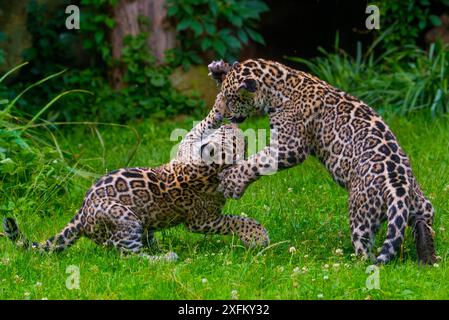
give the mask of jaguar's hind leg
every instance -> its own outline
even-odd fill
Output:
[[[143,240],[144,229],[141,222],[136,216],[132,210],[121,204],[112,203],[107,206],[103,205],[94,212],[85,210],[83,220],[86,220],[85,231],[85,235],[98,244],[110,247],[114,247],[122,252],[131,253],[136,253],[140,251],[144,245]]]
[[[113,246],[123,253],[139,253],[144,246],[144,243],[142,242],[143,234],[143,229],[140,223],[136,221],[128,221],[119,223],[110,237],[106,242],[106,245]]]
[[[217,216],[211,217],[204,221],[189,221],[185,224],[189,230],[193,232],[203,233],[224,234],[236,234],[246,247],[267,246],[269,243],[269,239],[267,231],[260,223],[253,219],[245,217],[233,215],[219,215]]]
[[[381,205],[375,205],[380,203],[379,199],[375,198],[370,203],[365,195],[359,195],[351,197],[349,207],[351,235],[351,240],[356,254],[364,259],[368,259],[375,262],[375,256],[372,250],[374,242],[375,236],[378,230],[382,214]]]

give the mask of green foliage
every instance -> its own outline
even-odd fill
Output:
[[[327,52],[320,47],[320,52],[324,55],[311,60],[307,60],[296,57],[290,57],[292,61],[300,62],[307,66],[311,73],[335,86],[356,96],[380,111],[391,111],[404,114],[420,109],[426,109],[433,115],[449,114],[449,91],[448,87],[449,71],[449,48],[438,43],[432,44],[428,52],[414,46],[403,47],[400,51],[393,49],[377,56],[374,49],[382,39],[380,38],[364,54],[360,43],[358,44],[356,57],[352,57],[339,49],[337,43],[335,52]]]
[[[66,118],[77,120],[76,114],[80,115],[85,119],[99,119],[103,122],[123,122],[148,116],[163,118],[181,113],[199,114],[204,108],[204,102],[196,96],[187,96],[180,93],[172,87],[169,77],[173,70],[169,65],[156,65],[156,61],[149,51],[147,43],[147,34],[143,33],[137,36],[126,36],[121,59],[116,65],[123,65],[125,70],[123,79],[127,84],[123,88],[114,92],[110,88],[106,81],[97,70],[83,70],[64,79],[65,87],[75,86],[88,87],[95,92],[95,97],[79,96],[74,96],[65,107]]]
[[[431,13],[432,2],[439,2],[449,8],[449,0],[436,1],[426,0],[398,0],[394,1],[384,0],[380,0],[373,3],[379,6],[381,17],[381,25],[393,29],[385,38],[382,44],[386,49],[399,48],[408,45],[416,45],[419,37],[423,35],[424,30],[429,27],[442,25],[439,17]]]
[[[36,0],[31,0],[28,6],[28,28],[33,37],[33,47],[24,52],[24,57],[31,60],[30,66],[26,73],[22,72],[13,87],[8,88],[7,95],[12,96],[24,89],[23,83],[34,82],[45,74],[49,74],[68,67],[69,71],[63,77],[63,81],[48,81],[34,97],[26,96],[18,101],[18,106],[22,111],[33,114],[39,111],[39,106],[44,104],[49,100],[53,93],[71,88],[84,88],[94,93],[93,97],[78,95],[67,97],[64,104],[59,103],[45,114],[48,120],[62,119],[70,121],[100,120],[104,122],[118,122],[123,123],[133,119],[150,116],[159,117],[173,116],[182,113],[200,113],[204,103],[197,94],[183,95],[172,87],[169,77],[176,65],[171,58],[165,65],[158,65],[149,50],[147,38],[152,35],[143,33],[134,37],[129,36],[125,40],[121,58],[117,61],[112,59],[111,48],[107,35],[114,26],[114,21],[109,14],[113,6],[117,4],[117,0],[81,0],[75,3],[65,0],[55,9],[51,10],[45,3],[41,4]],[[64,9],[67,4],[78,4],[83,8],[80,18],[81,30],[67,30],[62,22],[67,18]],[[108,80],[112,68],[119,68],[124,74],[124,86],[117,90],[112,90]]]
[[[261,0],[168,0],[168,16],[173,17],[175,21],[180,47],[175,50],[175,63],[188,67],[191,63],[198,64],[202,63],[201,53],[211,49],[215,57],[231,61],[235,59],[242,46],[246,44],[251,40],[264,45],[265,43],[262,37],[256,30],[257,23],[260,19],[261,14],[269,10],[266,4]]]
[[[38,199],[49,201],[51,197],[57,194],[61,196],[68,187],[67,180],[72,174],[69,168],[66,157],[59,148],[54,133],[50,130],[47,135],[41,131],[33,129],[35,122],[42,113],[63,96],[74,91],[61,92],[48,103],[31,119],[27,119],[15,110],[16,103],[30,90],[61,74],[59,73],[50,76],[26,87],[22,92],[12,99],[0,96],[0,194],[2,195],[0,205],[0,212],[4,212],[17,209],[25,202],[32,206]],[[10,71],[0,79],[0,84],[10,73],[26,65],[26,62]]]
[[[124,46],[122,60],[126,67],[126,71],[124,79],[128,85],[123,92],[128,98],[131,104],[136,107],[132,109],[131,117],[142,117],[147,114],[163,117],[176,115],[178,113],[193,113],[197,112],[204,107],[204,102],[194,98],[182,95],[172,88],[169,77],[173,70],[171,67],[164,65],[157,66],[155,58],[150,54],[147,42],[148,35],[145,32],[136,37],[126,37]]]
[[[0,65],[2,65],[5,61],[5,53],[3,49],[0,49]],[[5,39],[5,34],[2,32],[0,32],[0,42],[4,41]]]
[[[95,97],[80,95],[67,97],[64,104],[59,103],[44,114],[48,120],[62,119],[70,121],[100,120],[106,122],[123,122],[148,116],[159,117],[173,116],[182,113],[200,113],[204,104],[197,94],[183,95],[172,87],[169,77],[173,70],[180,65],[186,67],[192,63],[202,63],[200,53],[209,50],[218,56],[232,60],[244,44],[252,40],[263,44],[263,38],[254,30],[261,13],[269,9],[261,0],[229,1],[190,0],[186,1],[169,1],[169,16],[180,23],[176,26],[180,35],[180,47],[168,53],[164,65],[157,64],[146,41],[150,34],[146,33],[125,40],[121,58],[117,61],[113,59],[108,35],[116,23],[111,16],[113,6],[117,5],[117,0],[63,0],[60,4],[53,6],[34,0],[28,2],[28,29],[33,39],[33,46],[24,52],[24,58],[30,61],[30,66],[16,78],[14,86],[8,88],[0,87],[0,91],[11,98],[26,88],[24,83],[33,83],[47,74],[51,74],[65,68],[70,69],[63,77],[63,81],[47,81],[34,96],[25,96],[16,103],[21,111],[30,114],[39,112],[39,107],[48,101],[54,92],[58,92],[72,88],[83,88],[93,92]],[[69,3],[81,6],[80,30],[68,30],[62,22],[68,17],[64,9]],[[112,91],[110,81],[112,70],[119,70],[124,75],[122,88]],[[140,23],[144,27],[147,22],[141,19]],[[0,63],[2,58],[0,51]]]
[[[112,30],[115,25],[115,21],[107,14],[111,7],[117,4],[117,0],[81,0],[81,6],[88,8],[90,10],[84,10],[80,17],[80,25],[82,25],[82,30],[84,37],[82,43],[84,49],[94,51],[101,59],[105,63],[110,63],[112,58],[111,55],[111,48],[110,44],[107,40],[108,31]]]

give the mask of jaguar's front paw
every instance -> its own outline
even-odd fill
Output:
[[[226,75],[232,67],[227,63],[222,60],[218,60],[220,61],[213,61],[208,65],[209,75],[210,76],[214,79],[219,82],[223,81]]]

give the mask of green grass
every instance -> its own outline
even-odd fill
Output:
[[[407,231],[405,244],[400,257],[392,263],[380,268],[380,290],[368,290],[365,285],[367,263],[354,259],[350,239],[347,206],[347,193],[334,183],[322,165],[312,158],[299,166],[261,179],[250,186],[241,201],[227,201],[224,213],[246,214],[257,219],[268,229],[272,246],[262,251],[244,249],[238,240],[230,236],[206,236],[187,232],[182,226],[157,232],[156,236],[160,252],[175,251],[180,257],[176,263],[152,263],[140,257],[121,257],[118,252],[97,246],[85,238],[61,254],[46,255],[23,251],[15,247],[5,238],[0,238],[0,299],[231,299],[232,293],[241,299],[381,299],[445,299],[449,298],[449,210],[449,118],[429,120],[424,115],[406,119],[391,117],[388,122],[411,159],[414,171],[424,191],[436,208],[435,228],[437,253],[441,258],[437,266],[418,267],[411,232]],[[15,202],[13,214],[26,234],[34,240],[43,240],[59,231],[70,219],[81,204],[85,192],[94,179],[69,174],[64,184],[69,192],[63,195],[53,192],[48,196],[36,196],[31,192],[25,199],[13,194],[2,195],[1,202]],[[134,133],[126,128],[99,126],[98,133],[83,126],[73,126],[73,130],[63,131],[64,139],[59,140],[60,148],[76,155],[82,168],[101,174],[126,164],[130,149],[137,143]],[[142,143],[130,165],[141,166],[154,166],[168,161],[171,148],[176,143],[169,140],[170,131],[178,127],[189,129],[192,125],[191,119],[159,123],[151,121],[132,124],[142,136]],[[73,290],[66,289],[67,269],[71,265],[78,266],[80,271],[80,288]],[[242,127],[267,127],[266,118],[245,123]],[[341,256],[335,252],[337,248],[342,250]]]

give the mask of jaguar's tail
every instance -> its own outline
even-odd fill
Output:
[[[434,233],[432,227],[427,224],[424,220],[416,220],[413,231],[418,258],[419,264],[433,264],[436,262],[436,258],[434,242]]]
[[[47,252],[60,252],[62,251],[74,243],[82,234],[81,224],[78,218],[80,214],[77,214],[64,228],[60,233],[41,243],[34,242],[30,242],[20,230],[16,221],[12,218],[3,218],[3,228],[6,236],[17,245],[27,250],[31,248],[35,248]]]

